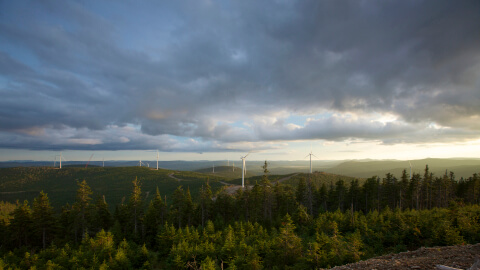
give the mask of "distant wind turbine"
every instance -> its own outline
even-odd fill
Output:
[[[55,157],[54,168],[56,164],[56,157],[59,156],[59,169],[63,168],[62,167],[62,159],[65,160],[65,159],[66,158],[62,157],[62,153],[61,151],[60,155],[56,155]]]
[[[232,170],[234,173],[234,167],[235,169],[234,165],[234,161],[232,161]]]
[[[241,157],[241,159],[243,164],[242,171],[242,188],[244,188],[244,179],[246,172],[246,166],[245,161],[246,157],[251,153],[249,152],[248,154],[243,157]]]
[[[158,149],[156,153],[157,153],[157,165],[156,170],[158,170],[158,166],[159,154]]]
[[[215,165],[213,164],[212,172],[215,173]]]
[[[305,158],[309,156],[310,156],[310,174],[312,174],[312,156],[316,157],[312,152],[312,150]]]

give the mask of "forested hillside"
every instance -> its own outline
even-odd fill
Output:
[[[172,194],[179,184],[190,187],[194,194],[209,179],[213,191],[218,189],[223,185],[217,182],[224,177],[210,176],[187,171],[155,170],[144,167],[97,167],[87,168],[69,167],[58,169],[47,167],[20,167],[16,168],[0,168],[0,200],[14,202],[18,200],[22,201],[26,199],[32,201],[42,190],[49,194],[53,206],[57,209],[66,204],[74,202],[78,182],[85,180],[97,196],[105,196],[105,200],[111,205],[111,210],[130,195],[132,179],[138,178],[142,183],[145,196],[153,196],[157,187],[161,189],[165,194]]]
[[[356,160],[343,162],[333,167],[327,168],[326,167],[325,172],[336,174],[347,175],[353,177],[362,177],[367,178],[376,175],[381,176],[390,173],[397,176],[401,175],[403,170],[407,169],[409,173],[411,164],[413,173],[418,173],[422,174],[425,167],[427,164],[429,167],[431,172],[435,175],[443,175],[446,170],[455,172],[458,178],[462,177],[467,178],[473,174],[478,172],[480,168],[480,159],[449,159],[429,158],[427,159],[413,160],[409,161],[391,160]]]
[[[354,179],[327,183],[314,180],[314,175],[296,175],[295,186],[281,182],[272,183],[265,163],[265,174],[253,186],[230,195],[223,189],[213,192],[210,182],[202,182],[193,196],[192,188],[180,185],[171,193],[158,189],[147,197],[144,188],[148,183],[132,176],[128,197],[114,206],[112,211],[104,198],[95,193],[86,181],[78,181],[72,203],[63,205],[60,212],[54,211],[50,203],[50,196],[42,192],[32,201],[19,202],[13,211],[10,204],[0,204],[6,209],[0,222],[1,252],[0,265],[4,267],[64,269],[80,268],[145,269],[277,269],[308,269],[339,265],[387,253],[405,251],[424,246],[453,245],[480,242],[480,180],[477,174],[465,179],[456,179],[453,172],[436,178],[426,166],[422,175],[416,173],[410,180],[405,171],[399,179],[389,173],[381,178],[374,177],[361,181]]]

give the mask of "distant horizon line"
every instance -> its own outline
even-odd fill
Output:
[[[321,161],[325,162],[334,161],[410,161],[432,159],[448,159],[453,160],[458,159],[469,160],[480,160],[480,157],[459,157],[439,158],[425,157],[427,158],[413,159],[374,159],[370,158],[356,159],[320,159],[312,160],[312,162],[317,161],[315,162]],[[176,162],[180,161],[185,162],[204,162],[227,161],[234,161],[237,159],[225,159],[209,160],[205,159],[193,160],[186,160],[176,159],[174,160],[158,160],[158,162]],[[115,160],[109,159],[111,160],[92,160],[89,162],[134,162],[141,159],[132,159],[125,160],[121,159]],[[54,162],[51,160],[5,160],[0,162]],[[307,159],[293,159],[289,160],[285,159],[279,160],[270,160],[273,161],[286,161],[284,162],[293,161],[303,161]],[[248,162],[259,161],[257,162],[269,161],[268,159],[249,159]],[[62,161],[65,162],[86,162],[89,160],[70,160],[68,161]],[[140,160],[147,161],[152,161],[156,162],[156,159],[142,159]]]

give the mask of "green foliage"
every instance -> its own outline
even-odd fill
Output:
[[[109,210],[113,212],[116,205],[120,204],[124,197],[128,198],[131,191],[132,181],[137,177],[141,181],[143,194],[155,194],[157,186],[162,193],[168,196],[180,185],[188,185],[192,191],[192,198],[197,195],[200,187],[206,183],[207,177],[203,174],[191,172],[174,172],[176,177],[183,180],[180,182],[168,176],[174,171],[164,169],[154,170],[144,167],[92,167],[87,169],[83,168],[67,167],[60,169],[48,167],[18,167],[16,168],[0,168],[0,201],[7,201],[13,203],[25,200],[32,202],[41,190],[50,195],[52,206],[59,211],[67,202],[71,205],[75,202],[76,194],[78,188],[77,181],[86,181],[93,193],[104,197],[110,206]],[[217,182],[226,178],[210,177],[210,186],[214,192],[224,185]]]
[[[115,205],[115,212],[112,217],[104,197],[98,195],[92,200],[95,192],[86,181],[78,182],[76,198],[72,206],[65,204],[59,214],[54,212],[46,193],[41,192],[30,206],[28,201],[18,203],[10,214],[9,223],[0,222],[0,235],[3,241],[0,250],[0,266],[4,268],[39,269],[186,269],[309,269],[331,267],[391,252],[398,252],[425,246],[453,245],[480,242],[480,209],[475,188],[480,181],[476,175],[458,182],[454,180],[454,175],[446,173],[441,177],[434,177],[426,166],[423,176],[414,175],[410,181],[404,172],[400,180],[388,173],[384,178],[372,177],[363,182],[355,180],[347,181],[343,179],[318,186],[309,178],[297,181],[297,190],[292,185],[281,183],[271,184],[266,162],[261,182],[230,195],[225,190],[213,192],[207,180],[193,190],[190,185],[176,187],[168,196],[170,203],[161,196],[159,187],[150,198],[144,191],[145,181],[132,176],[130,183],[130,192],[120,204]]]
[[[3,223],[7,224],[11,221],[10,220],[12,217],[13,212],[16,207],[16,204],[11,203],[2,201],[0,201],[0,222],[5,222]]]

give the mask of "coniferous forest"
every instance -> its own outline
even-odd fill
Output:
[[[426,166],[423,175],[415,174],[410,177],[405,170],[399,179],[391,174],[370,178],[361,184],[357,179],[348,183],[342,180],[318,186],[308,177],[299,179],[297,186],[269,182],[267,163],[265,162],[263,178],[252,186],[231,194],[224,189],[214,194],[208,182],[192,196],[189,188],[179,185],[172,194],[164,194],[159,190],[147,200],[142,190],[142,179],[132,179],[130,196],[114,207],[109,206],[102,194],[94,194],[85,180],[79,181],[75,203],[63,205],[60,211],[54,211],[47,194],[42,192],[32,201],[19,202],[15,205],[2,203],[2,218],[0,222],[0,269],[311,269],[332,267],[384,254],[412,250],[424,246],[457,245],[480,242],[480,179],[476,173],[470,178],[457,180],[453,171],[440,176],[433,175]]]

